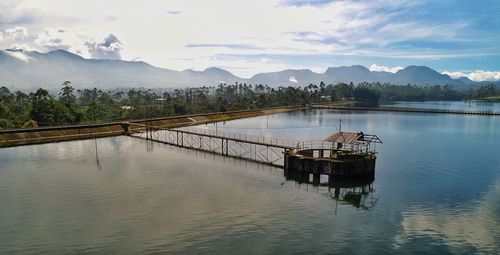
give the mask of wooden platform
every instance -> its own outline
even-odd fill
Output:
[[[345,178],[362,179],[366,178],[369,179],[374,177],[376,157],[375,154],[370,153],[366,154],[337,154],[336,150],[326,149],[308,149],[304,150],[290,150],[285,157],[285,168],[287,171],[307,174],[320,175],[325,175]],[[315,156],[315,151],[319,151],[318,156]]]

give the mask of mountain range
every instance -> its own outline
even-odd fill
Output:
[[[365,67],[360,65],[333,67],[328,68],[324,73],[317,73],[307,69],[294,70],[290,69],[277,72],[259,73],[250,78],[240,78],[223,69],[213,67],[200,71],[189,70],[179,71],[156,67],[141,61],[133,61],[98,59],[87,59],[64,50],[57,50],[46,53],[42,53],[35,51],[11,50],[0,50],[0,85],[18,89],[32,89],[40,87],[57,90],[64,81],[69,80],[77,87],[121,88],[132,87],[163,88],[170,88],[209,85],[216,85],[220,83],[225,83],[229,84],[237,82],[253,84],[266,84],[273,87],[280,86],[293,86],[313,84],[318,84],[322,81],[327,84],[336,84],[340,82],[351,82],[355,84],[363,82],[377,82],[404,85],[410,84],[421,85],[470,85],[476,83],[465,77],[458,79],[453,79],[428,67],[422,66],[409,66],[395,73],[371,71]]]

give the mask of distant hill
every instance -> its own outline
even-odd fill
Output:
[[[448,84],[453,85],[472,85],[476,83],[464,77],[459,79],[453,79],[428,67],[422,66],[410,66],[395,73],[383,72],[373,72],[360,65],[336,67],[330,67],[323,73],[317,73],[307,69],[294,70],[290,69],[278,72],[260,73],[248,79],[238,77],[223,69],[213,67],[200,71],[189,70],[178,71],[155,67],[142,61],[133,61],[94,59],[86,59],[78,55],[63,50],[59,50],[43,53],[33,51],[11,50],[0,50],[0,85],[22,89],[30,89],[41,87],[52,89],[58,88],[63,81],[70,80],[75,86],[84,87],[118,88],[131,87],[170,88],[191,86],[214,85],[221,83],[243,82],[254,84],[267,84],[271,86],[292,86],[314,84],[318,84],[322,81],[329,85],[343,82],[356,84],[362,82],[385,82],[403,85],[409,84],[424,85]]]
[[[271,86],[282,85],[288,85],[292,86],[297,85],[304,85],[312,83],[318,84],[322,81],[324,81],[325,77],[323,74],[315,73],[308,69],[304,69],[296,70],[289,69],[284,71],[265,73],[260,73],[255,75],[248,80],[252,84],[267,84]]]
[[[347,83],[352,82],[356,84],[362,82],[367,82],[376,81],[380,79],[373,73],[365,67],[360,65],[354,65],[352,66],[330,67],[324,73],[327,78],[331,81],[336,83],[343,82]]]
[[[459,80],[455,80],[451,78],[445,74],[441,74],[432,69],[428,67],[422,66],[409,66],[405,68],[396,72],[390,79],[391,83],[400,84],[409,84],[407,83],[416,84],[440,84],[461,85],[465,85]]]
[[[225,70],[217,68],[209,68],[203,71],[186,70],[181,72],[172,70],[155,67],[142,61],[130,61],[95,59],[85,59],[78,55],[63,50],[59,50],[46,53],[41,53],[34,51],[5,50],[0,52],[0,84],[20,88],[44,87],[48,88],[59,87],[62,82],[69,80],[75,85],[86,87],[101,87],[106,88],[129,87],[181,87],[208,84],[217,84],[221,82],[233,83],[241,79]]]
[[[279,72],[257,74],[250,79],[250,83],[261,83],[285,85],[293,85],[295,84],[306,85],[310,83],[319,83],[321,80],[327,84],[336,84],[340,82],[348,83],[352,82],[356,84],[363,82],[377,82],[401,85],[413,84],[418,85],[466,85],[471,83],[461,79],[452,79],[447,75],[441,74],[430,68],[423,66],[410,66],[395,73],[385,72],[379,72],[371,71],[365,67],[360,65],[352,65],[354,66],[330,67],[324,73],[315,73],[308,70],[287,70]],[[293,82],[289,79],[293,76]]]

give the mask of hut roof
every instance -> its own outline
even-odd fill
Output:
[[[371,135],[365,134],[362,132],[355,133],[351,132],[338,132],[331,135],[324,139],[324,141],[337,143],[352,144],[353,144],[361,142],[372,143],[370,142],[382,143],[382,141],[375,135]]]

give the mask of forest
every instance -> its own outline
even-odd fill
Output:
[[[124,120],[153,118],[187,114],[202,113],[296,105],[336,102],[342,100],[353,100],[360,103],[375,105],[382,102],[405,101],[429,101],[440,100],[447,101],[495,98],[500,95],[500,90],[493,85],[486,85],[476,89],[458,89],[452,86],[422,86],[408,85],[404,86],[375,83],[361,83],[357,85],[344,83],[326,85],[322,82],[318,85],[313,84],[303,87],[270,87],[262,84],[254,85],[242,83],[195,87],[158,92],[147,89],[141,89],[133,88],[127,91],[106,91],[96,88],[74,88],[70,81],[65,81],[61,86],[57,95],[51,95],[46,89],[40,88],[33,92],[11,91],[6,87],[0,87],[0,128],[26,128],[42,126],[99,123]]]

